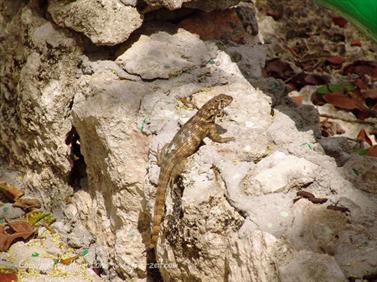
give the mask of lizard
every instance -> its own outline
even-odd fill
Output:
[[[197,151],[202,143],[204,138],[209,137],[213,142],[224,143],[234,141],[234,137],[222,137],[221,135],[225,130],[215,123],[215,118],[223,116],[223,109],[231,103],[233,99],[230,95],[219,94],[208,101],[183,125],[170,142],[163,146],[163,148],[157,152],[157,163],[160,167],[160,171],[154,206],[154,214],[151,232],[151,237],[149,249],[155,249],[157,244],[158,237],[165,207],[166,194],[169,187],[172,184],[183,169],[186,159]]]

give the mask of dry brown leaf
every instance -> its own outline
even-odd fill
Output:
[[[345,132],[343,128],[337,123],[336,122],[330,121],[327,119],[323,120],[321,120],[320,123],[321,135],[325,137],[333,136],[337,134],[341,134]]]
[[[343,69],[344,74],[349,74],[354,73],[360,75],[369,75],[373,77],[377,77],[377,63],[373,61],[359,60],[358,60],[347,66]]]
[[[354,85],[355,85],[361,90],[367,89],[368,88],[368,84],[362,79],[358,78],[360,79],[358,79],[354,81]]]
[[[13,202],[13,207],[18,207],[24,209],[30,209],[35,208],[37,209],[41,208],[41,204],[39,200],[32,198],[19,198],[21,199],[17,199],[14,204]]]
[[[335,106],[340,108],[350,110],[359,108],[355,100],[348,97],[340,93],[336,92],[332,93],[330,93],[323,95],[323,99],[327,102]]]
[[[304,99],[304,97],[302,96],[291,96],[290,98],[297,104],[299,105],[302,104],[302,103]]]
[[[18,220],[4,225],[0,225],[0,251],[7,251],[11,245],[15,240],[22,239],[26,240],[34,234],[35,230],[27,221],[22,220]]]
[[[59,260],[59,262],[65,265],[68,265],[75,261],[79,256],[77,255],[74,256],[62,259]]]
[[[293,69],[290,65],[290,64],[281,60],[277,58],[267,61],[264,70],[264,74],[265,72],[266,76],[271,76],[275,78],[279,78],[285,80],[290,78],[294,76],[295,74]]]
[[[0,281],[3,282],[18,282],[17,271],[13,269],[6,269],[0,268]]]
[[[352,46],[359,46],[359,48],[362,44],[360,39],[353,39],[350,44]]]
[[[348,23],[346,19],[340,16],[334,16],[332,19],[334,23],[335,24],[340,27],[343,28],[348,24],[346,23]]]
[[[364,129],[361,129],[357,136],[357,140],[366,142],[367,143],[371,146],[372,146],[372,142],[371,140]]]
[[[346,60],[342,57],[338,56],[333,56],[326,58],[326,62],[331,63],[329,64],[337,66],[343,64],[345,61]]]
[[[373,99],[377,99],[377,89],[368,89],[362,92],[364,97],[367,98]]]
[[[368,148],[368,156],[370,156],[377,157],[377,145],[375,145]]]
[[[0,192],[2,192],[8,200],[13,201],[14,201],[25,194],[24,193],[18,189],[18,188],[6,182],[2,181],[0,181]]]

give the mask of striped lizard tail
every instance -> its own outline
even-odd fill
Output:
[[[171,183],[174,181],[173,171],[175,166],[175,161],[169,161],[166,167],[162,166],[161,168],[158,186],[156,194],[154,209],[154,214],[152,227],[151,232],[151,239],[149,249],[152,249],[156,247],[162,219],[164,212],[166,196],[169,185]]]

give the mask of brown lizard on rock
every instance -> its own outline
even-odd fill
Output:
[[[155,249],[157,242],[165,206],[165,201],[168,187],[175,182],[176,177],[180,174],[183,169],[186,159],[197,151],[203,140],[206,137],[210,138],[212,141],[222,143],[233,141],[234,137],[224,137],[220,136],[221,131],[221,127],[215,123],[215,118],[223,115],[223,109],[231,103],[233,99],[232,97],[224,94],[220,94],[211,99],[201,107],[195,115],[186,122],[176,134],[170,143],[166,144],[157,154],[157,163],[160,167],[158,186],[155,199],[153,223],[151,233],[151,240],[149,249]]]

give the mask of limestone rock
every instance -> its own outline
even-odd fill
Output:
[[[67,27],[81,33],[85,34],[94,44],[112,46],[126,41],[132,32],[142,25],[142,18],[135,7],[125,5],[117,0],[105,0],[95,1],[87,0],[69,1],[51,0],[49,4],[48,10],[52,17],[55,23],[63,27]]]
[[[287,260],[292,256],[293,250],[282,242],[270,234],[258,231],[256,231],[243,237],[235,237],[231,240],[227,251],[226,264],[226,279],[229,281],[252,281],[269,282],[280,281],[278,272],[276,271],[277,267],[283,263],[284,259]]]
[[[78,195],[76,204],[78,209],[83,208],[82,216],[87,220],[90,231],[95,234],[99,246],[112,246],[107,251],[119,267],[124,270],[130,270],[127,275],[136,276],[145,269],[143,235],[138,230],[143,213],[143,184],[146,171],[147,139],[140,131],[136,122],[137,113],[141,100],[145,94],[151,92],[148,87],[137,82],[115,80],[113,76],[110,80],[107,73],[96,73],[92,76],[86,77],[91,89],[89,96],[82,95],[77,97],[73,110],[73,123],[80,137],[81,151],[85,159],[87,169],[89,185],[98,188],[96,195],[84,194]],[[108,263],[104,258],[104,264]]]
[[[287,191],[289,188],[306,186],[315,180],[315,174],[318,168],[318,166],[302,158],[298,158],[294,156],[285,154],[281,152],[275,152],[264,159],[257,164],[255,169],[252,174],[247,177],[250,181],[246,193],[255,195]]]
[[[127,73],[139,75],[142,79],[153,79],[162,78],[167,79],[171,77],[180,75],[183,72],[193,68],[207,63],[211,57],[209,55],[209,50],[205,44],[196,36],[180,28],[178,32],[172,35],[162,31],[155,33],[150,36],[141,35],[140,39],[135,43],[120,56],[115,60]]]
[[[68,240],[69,245],[75,248],[89,247],[89,245],[95,241],[93,237],[88,231],[82,224],[78,223],[74,227],[69,235]]]
[[[23,216],[25,213],[21,208],[13,207],[11,203],[4,203],[0,202],[0,219],[4,220],[4,219],[8,220],[17,218]]]
[[[372,193],[377,194],[377,159],[373,157],[366,157],[354,156],[347,161],[343,168],[344,175],[346,179],[353,183],[358,189]]]
[[[170,10],[180,9],[182,6],[187,7],[199,9],[209,12],[210,11],[218,9],[224,9],[240,2],[240,0],[144,0],[148,5],[154,9],[164,7]]]
[[[334,259],[334,258],[324,254],[318,254],[310,252],[302,251],[297,254],[297,255],[292,261],[287,264],[283,266],[279,267],[279,271],[282,282],[299,282],[303,281],[314,282],[320,281],[327,282],[344,282],[348,281]]]
[[[62,200],[71,190],[63,179],[69,174],[70,164],[67,155],[68,148],[65,142],[65,136],[72,126],[69,120],[70,109],[69,105],[73,100],[78,60],[82,50],[69,32],[63,31],[40,16],[31,5],[21,1],[6,2],[10,5],[4,5],[4,15],[9,14],[9,18],[1,29],[6,35],[2,41],[0,51],[3,60],[0,69],[0,105],[0,114],[1,118],[0,127],[0,147],[7,147],[7,154],[12,163],[24,167],[22,181],[23,185],[45,200],[44,206],[48,206],[53,202],[61,204]]]

